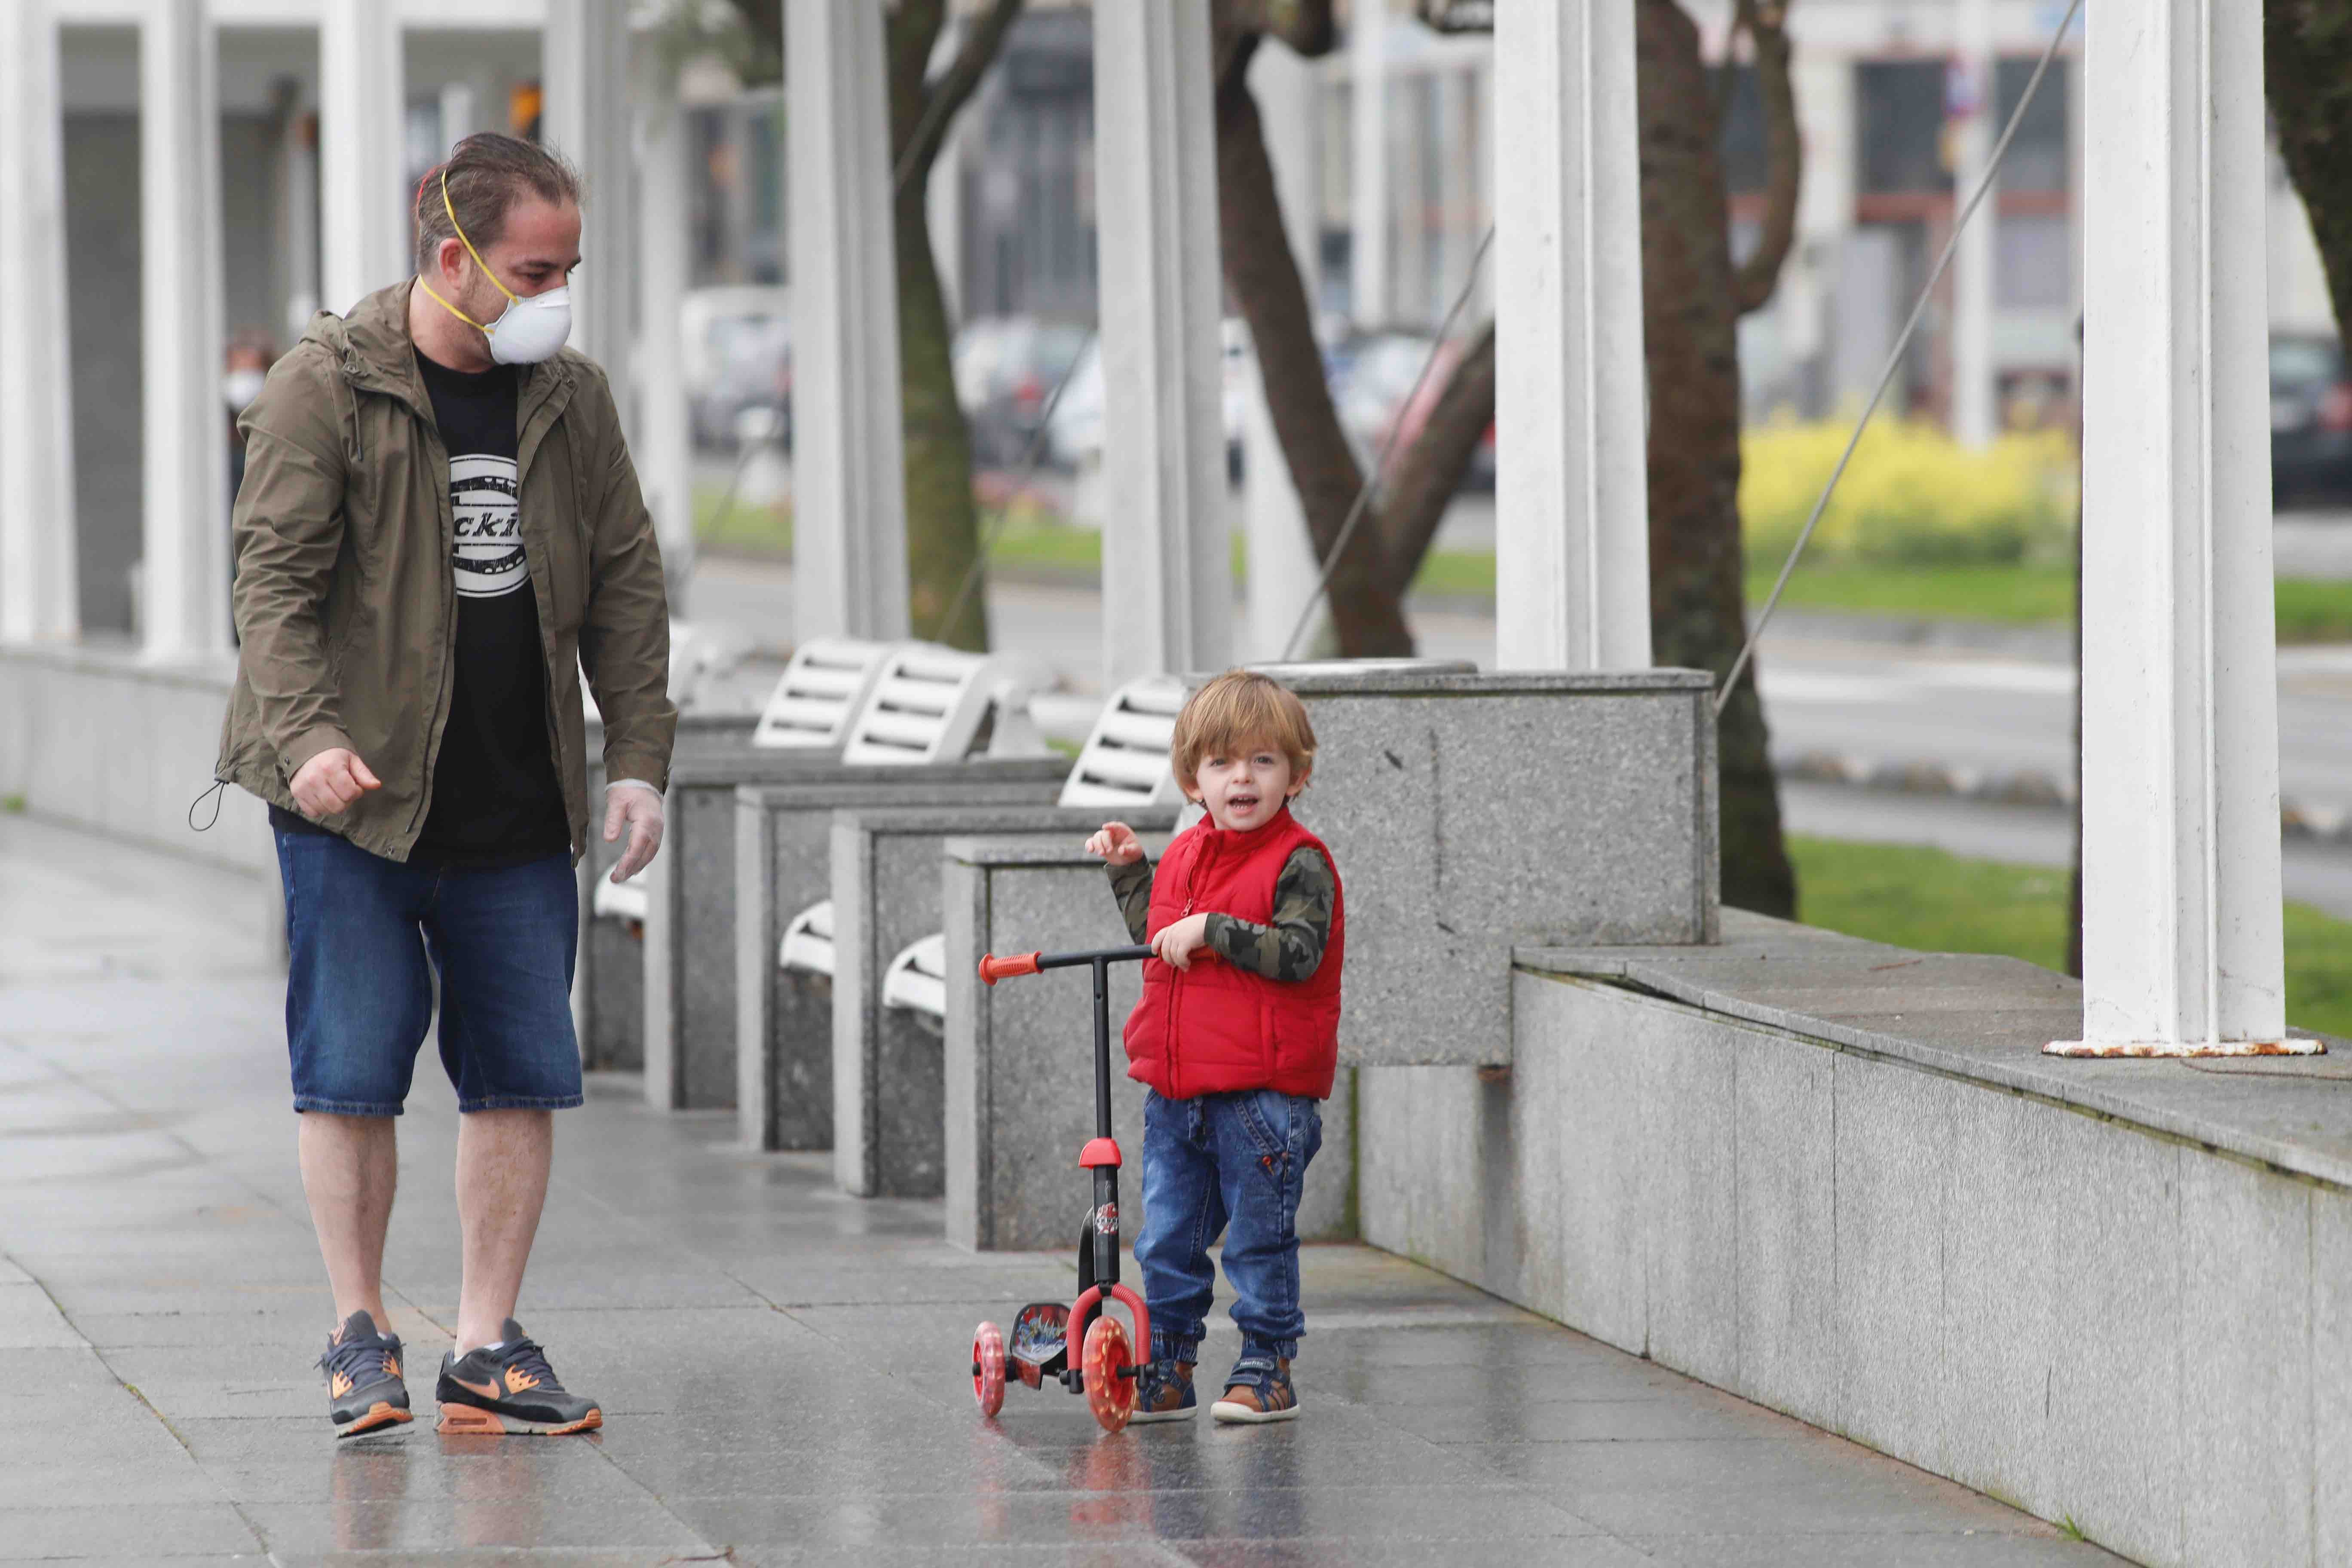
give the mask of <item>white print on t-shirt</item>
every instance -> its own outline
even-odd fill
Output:
[[[519,531],[517,463],[512,458],[490,454],[453,455],[450,460],[451,500],[455,537],[454,564],[457,595],[468,597],[500,597],[523,586],[528,580],[527,560]]]

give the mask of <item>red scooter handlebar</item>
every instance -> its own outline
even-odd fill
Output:
[[[1039,973],[1041,953],[1034,952],[1026,954],[1001,958],[992,954],[983,956],[979,964],[979,975],[984,984],[993,986],[1000,979]]]
[[[1135,962],[1153,955],[1153,950],[1146,944],[1108,949],[1055,953],[1033,952],[1004,957],[985,954],[979,964],[979,973],[983,982],[992,986],[999,979],[1038,973],[1045,969],[1089,965],[1098,963]]]

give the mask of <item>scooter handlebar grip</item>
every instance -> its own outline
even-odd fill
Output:
[[[1039,952],[1034,952],[1027,954],[1006,956],[984,955],[979,965],[979,973],[983,983],[992,986],[998,980],[1024,974],[1034,974],[1040,972]]]

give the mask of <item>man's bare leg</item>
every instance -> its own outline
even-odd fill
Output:
[[[553,1117],[549,1110],[505,1109],[474,1111],[461,1116],[456,1176],[457,1197],[463,1231],[463,1267],[456,1352],[460,1355],[501,1339],[503,1321],[512,1317],[544,1202],[551,1165]]]
[[[382,1299],[382,1264],[397,1175],[395,1121],[391,1117],[357,1117],[307,1110],[299,1115],[298,1151],[302,1181],[335,1302],[337,1331],[353,1311],[367,1310],[380,1333],[390,1331]]]

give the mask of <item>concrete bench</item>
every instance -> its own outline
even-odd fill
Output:
[[[1063,767],[1027,725],[1025,684],[1009,661],[919,643],[891,647],[880,659],[866,699],[844,731],[839,756],[808,747],[674,766],[663,852],[647,869],[645,961],[645,1088],[649,1102],[666,1109],[729,1108],[738,1104],[736,963],[736,792],[746,785],[803,784],[817,787],[827,809],[858,801],[922,805],[943,788],[995,787],[1011,798],[1034,799],[1049,789]]]
[[[828,979],[836,1181],[852,1194],[930,1196],[941,1192],[943,1164],[940,1037],[946,1002],[940,868],[943,841],[955,835],[1024,833],[1069,848],[1111,816],[1148,832],[1174,827],[1182,799],[1168,763],[1173,725],[1185,694],[1181,679],[1161,676],[1130,683],[1104,704],[1053,805],[1013,808],[959,804],[939,809],[843,811],[833,819],[829,898],[791,921],[777,959],[783,969]]]
[[[672,766],[771,751],[823,762],[838,758],[850,721],[864,704],[893,644],[820,637],[797,647],[759,715],[713,714],[685,709],[679,715]],[[580,932],[574,989],[575,1025],[584,1062],[589,1068],[640,1071],[644,1066],[645,1005],[643,941],[649,907],[645,873],[619,885],[608,879],[626,843],[606,844],[593,832],[579,870]],[[604,784],[601,717],[586,700],[591,812],[601,812]],[[673,668],[672,696],[680,701],[680,668]]]
[[[690,1037],[708,1045],[715,1039],[706,1012],[722,1005],[730,1009],[725,1060],[742,1137],[750,1148],[825,1149],[835,1147],[835,958],[840,938],[835,916],[833,822],[843,810],[896,815],[1014,813],[1026,821],[1049,809],[1066,763],[1052,756],[921,769],[859,769],[826,780],[803,779],[740,786],[732,792],[731,942],[723,996],[715,973],[701,973],[688,988]],[[713,1055],[698,1071],[715,1075],[721,1064]],[[938,925],[935,886],[929,929]]]
[[[1349,955],[1341,1037],[1342,1065],[1504,1065],[1511,1061],[1511,952],[1517,944],[1708,943],[1717,934],[1715,753],[1709,678],[1695,671],[1502,674],[1330,665],[1274,670],[1308,704],[1320,745],[1314,783],[1295,809],[1330,845],[1347,887]],[[982,988],[974,972],[982,952],[1102,945],[1121,936],[1100,868],[1075,842],[972,837],[946,845],[946,1185],[950,1239],[987,1249],[1062,1245],[1068,1210],[1065,1145],[1084,1138],[1092,1109],[1070,1045],[1085,1008],[1049,982]],[[1309,1185],[1309,1201],[1340,1205],[1301,1216],[1301,1235],[1333,1234],[1349,1214],[1332,1182]],[[1327,1160],[1342,1163],[1348,1074],[1325,1113]],[[1140,983],[1132,973],[1114,977],[1129,1006]],[[1123,1137],[1133,1128],[1131,1096],[1120,1100]]]

